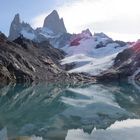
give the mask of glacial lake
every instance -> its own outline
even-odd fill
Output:
[[[5,140],[19,137],[27,136],[31,139],[25,138],[17,140],[21,140],[25,139],[30,140],[119,140],[123,139],[128,140],[140,140],[140,91],[132,85],[123,81],[122,83],[101,84],[79,85],[46,84],[39,84],[30,86],[24,85],[10,85],[4,86],[0,88],[0,140]]]

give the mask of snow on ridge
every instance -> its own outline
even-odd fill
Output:
[[[26,30],[22,30],[21,33],[25,38],[32,40],[34,40],[36,36],[35,35],[34,33],[27,32]]]
[[[102,57],[110,55],[114,53],[120,52],[121,51],[129,47],[129,45],[123,46],[123,47],[118,43],[114,41],[108,37],[104,36],[102,37],[94,35],[94,36],[87,35],[84,33],[80,33],[82,34],[77,34],[77,36],[73,39],[71,40],[76,42],[71,46],[71,42],[62,48],[65,52],[69,55],[84,54],[92,57]]]
[[[93,60],[93,58],[85,55],[86,54],[78,54],[76,55],[68,56],[61,60],[61,63],[62,65],[71,63],[76,62],[84,62],[82,61],[86,62],[89,62]]]
[[[89,29],[85,29],[87,30],[83,30],[81,33],[77,34],[74,34],[72,40],[71,38],[70,44],[71,48],[73,46],[79,46],[80,45],[80,41],[92,38],[92,34]]]
[[[100,74],[108,69],[113,65],[115,57],[117,56],[117,54],[121,52],[125,49],[129,47],[128,45],[122,47],[118,44],[115,42],[108,43],[105,47],[97,48],[96,47],[99,42],[94,40],[96,39],[93,37],[92,37],[85,40],[81,40],[79,46],[74,46],[70,47],[69,45],[65,46],[63,49],[67,54],[68,52],[68,56],[65,57],[61,62],[62,65],[66,64],[75,63],[76,65],[73,69],[68,72],[73,73],[75,73],[84,72],[95,76]],[[104,38],[100,39],[101,39],[100,42],[103,39],[104,41]],[[80,65],[81,64],[83,65]]]

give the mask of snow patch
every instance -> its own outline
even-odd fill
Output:
[[[21,33],[25,38],[32,40],[34,40],[36,36],[35,35],[34,33],[30,33],[25,30],[22,30]]]
[[[123,47],[118,44],[119,43],[114,42],[108,37],[103,34],[103,36],[101,33],[101,36],[97,34],[97,35],[92,36],[88,36],[88,38],[83,38],[80,40],[79,41],[79,45],[74,46],[66,45],[65,47],[61,48],[68,54],[61,62],[62,65],[67,64],[74,63],[75,65],[75,67],[68,72],[71,73],[77,73],[82,72],[90,74],[95,76],[101,74],[102,72],[107,70],[113,65],[115,57],[117,56],[117,54],[121,52],[125,49],[129,47],[129,45],[123,46]],[[97,44],[98,46],[101,42],[101,47],[97,48]],[[83,35],[85,34],[81,34],[79,35]]]
[[[77,73],[82,72],[90,74],[95,76],[100,74],[104,71],[108,69],[113,65],[114,59],[115,58],[117,54],[112,54],[114,55],[104,57],[102,58],[93,58],[91,62],[90,63],[80,67],[70,70],[69,73]]]
[[[71,63],[76,62],[89,62],[93,60],[93,58],[85,55],[86,54],[76,54],[78,55],[74,55],[66,57],[62,60],[61,59],[61,63],[62,65]]]

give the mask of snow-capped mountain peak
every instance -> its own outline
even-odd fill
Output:
[[[89,29],[85,29],[87,30],[83,30],[81,33],[77,34],[74,34],[71,39],[70,44],[70,46],[76,46],[80,45],[80,41],[92,38],[92,34]]]
[[[104,71],[108,69],[113,65],[114,61],[115,58],[117,54],[130,46],[126,43],[122,41],[115,41],[113,40],[105,34],[103,33],[95,33],[94,35],[87,29],[78,34],[73,35],[70,43],[64,47],[62,49],[68,54],[66,58],[62,60],[62,65],[67,64],[69,65],[73,63],[74,67],[68,71],[71,73],[77,73],[81,72],[90,74],[96,76],[94,75],[98,75]]]

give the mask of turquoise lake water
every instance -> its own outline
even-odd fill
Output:
[[[0,88],[0,129],[6,129],[8,137],[27,136],[33,136],[33,135],[41,137],[44,140],[68,140],[73,139],[68,132],[72,131],[77,132],[77,130],[82,130],[83,136],[81,136],[83,140],[93,139],[83,135],[91,135],[91,134],[95,128],[99,130],[103,129],[106,130],[113,124],[117,121],[132,119],[140,119],[140,91],[132,85],[125,82],[121,83],[103,84],[81,85],[72,85],[50,84],[41,84],[29,86],[23,85],[11,85],[5,86]],[[94,140],[99,140],[98,138]]]

